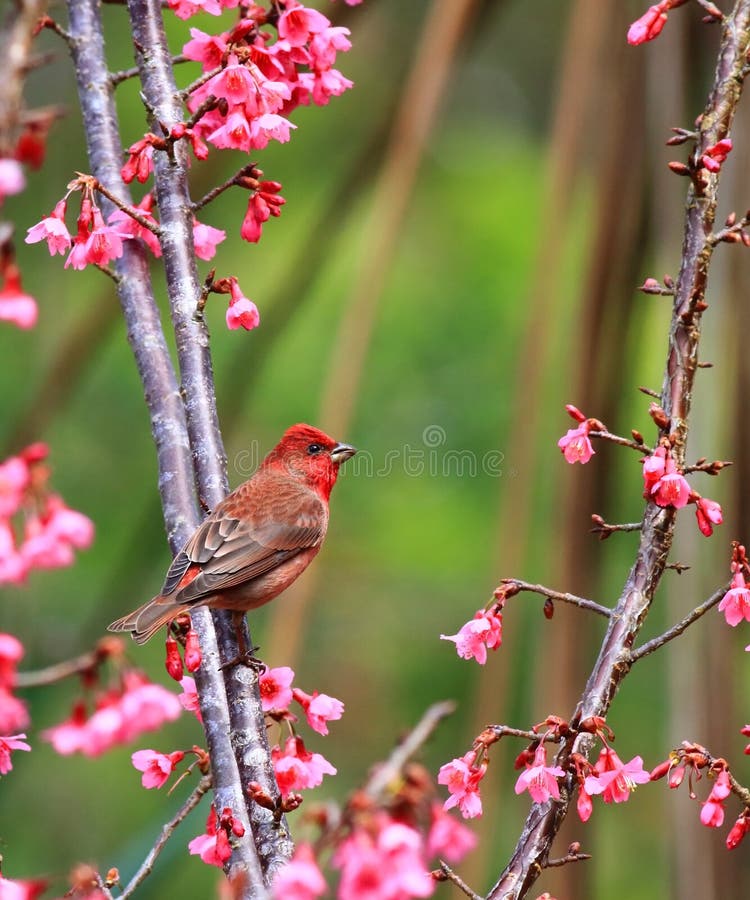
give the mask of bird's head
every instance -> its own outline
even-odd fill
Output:
[[[350,445],[338,442],[317,428],[304,424],[296,424],[287,430],[278,444],[267,456],[263,465],[286,471],[292,476],[306,483],[323,497],[327,499],[338,475],[339,466],[358,451]]]

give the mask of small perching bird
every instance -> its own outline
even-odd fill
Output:
[[[229,610],[241,615],[272,600],[293,583],[318,553],[326,534],[329,518],[329,498],[341,464],[355,454],[355,447],[336,441],[312,426],[298,423],[287,430],[278,444],[266,457],[255,474],[218,504],[198,528],[172,562],[159,595],[109,626],[110,631],[130,632],[137,643],[144,643],[172,619],[199,606]]]

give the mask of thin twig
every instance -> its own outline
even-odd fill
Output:
[[[394,748],[387,760],[377,767],[364,786],[363,791],[370,796],[377,797],[385,790],[388,785],[399,778],[404,766],[408,761],[430,737],[441,720],[455,712],[456,705],[454,701],[443,701],[432,705],[425,712],[417,724]]]
[[[445,861],[440,860],[440,870],[447,880],[455,884],[465,895],[473,900],[483,900],[482,896],[475,892],[459,877]]]
[[[557,743],[561,739],[550,732],[539,734],[531,730],[527,730],[519,729],[503,725],[492,725],[487,727],[499,738],[506,736],[512,736],[522,738],[531,742],[544,742]]]
[[[714,592],[705,602],[693,610],[681,620],[661,635],[647,642],[630,654],[630,662],[633,663],[655,651],[684,632],[687,628],[720,602],[730,587],[730,583],[727,583]]]
[[[207,775],[202,777],[200,781],[172,819],[164,825],[158,838],[141,865],[120,896],[120,900],[127,900],[151,872],[158,857],[177,827],[200,802],[202,798],[211,788],[211,777]]]
[[[710,475],[717,475],[722,469],[733,465],[733,462],[728,460],[716,460],[712,462],[699,462],[693,465],[685,466],[683,470],[684,474],[695,472],[704,472]]]
[[[136,65],[127,69],[111,73],[109,79],[112,86],[115,87],[125,81],[139,76],[139,70]],[[183,54],[177,54],[172,56],[172,64],[178,64],[184,62],[191,61]]]
[[[125,213],[143,227],[150,231],[159,238],[161,235],[161,230],[158,224],[144,216],[139,210],[132,205],[124,202],[97,180],[93,185],[96,191],[109,199],[116,207]]]
[[[590,533],[595,533],[600,535],[600,540],[604,540],[610,537],[614,532],[629,532],[640,531],[642,527],[642,522],[630,523],[622,523],[612,524],[605,522],[599,515],[592,515],[593,526],[590,530]]]
[[[573,863],[588,860],[592,858],[591,854],[569,851],[569,853],[564,857],[550,859],[544,864],[544,868],[550,868],[561,867]]]
[[[566,603],[591,611],[608,618],[612,615],[612,611],[608,608],[588,599],[571,594],[556,591],[539,584],[532,584],[516,579],[503,579],[501,584],[511,584],[517,587],[519,591],[524,591],[537,594],[550,599]]]
[[[179,95],[181,100],[185,101],[189,98],[190,94],[209,81],[214,77],[222,72],[225,67],[221,65],[211,70],[204,73],[189,85],[180,91]]]
[[[209,191],[200,199],[192,203],[192,209],[194,212],[202,208],[211,202],[228,189],[239,183],[241,179],[252,176],[256,165],[252,163],[243,167],[233,176],[223,183],[213,188]]]
[[[14,683],[16,687],[25,688],[44,686],[56,683],[66,678],[90,672],[96,668],[109,654],[103,654],[98,648],[74,658],[61,662],[39,670],[17,673]]]
[[[603,430],[593,430],[589,432],[589,437],[607,441],[618,445],[627,447],[645,455],[649,455],[653,453],[653,449],[647,445]]]

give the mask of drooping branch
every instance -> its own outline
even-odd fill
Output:
[[[612,610],[593,601],[568,593],[556,591],[539,584],[532,584],[516,579],[503,579],[501,584],[511,584],[517,588],[519,592],[528,592],[538,594],[546,598],[566,603],[598,614],[607,618],[612,615]]]
[[[162,229],[161,244],[181,378],[181,385],[197,487],[202,504],[212,509],[228,492],[226,457],[218,423],[208,329],[204,318],[195,314],[201,291],[193,243],[193,215],[187,175],[187,149],[182,141],[176,143],[171,154],[156,153],[154,159],[154,182]],[[225,703],[228,698],[229,729],[222,722],[222,742],[230,732],[238,777],[233,787],[233,809],[245,801],[241,786],[256,781],[273,797],[278,796],[255,670],[242,666],[232,666],[225,671]],[[169,131],[183,119],[182,97],[177,89],[158,0],[129,0],[128,7],[145,103],[155,119]],[[196,680],[199,690],[208,670],[218,673],[221,659],[231,660],[237,657],[237,644],[230,613],[195,610],[193,617],[205,660]],[[247,810],[266,882],[290,856],[292,847],[285,820],[276,821],[271,812],[252,802]],[[246,632],[247,646],[253,645]]]
[[[673,455],[678,468],[683,468],[694,377],[697,370],[701,315],[704,308],[709,265],[714,246],[711,239],[715,217],[719,176],[694,166],[687,201],[681,266],[675,289],[668,353],[660,402],[668,421],[660,434],[674,436]],[[572,721],[573,726],[589,716],[605,716],[620,685],[631,667],[630,651],[644,621],[666,565],[674,531],[675,510],[648,504],[643,517],[639,548],[616,608],[612,613],[602,647]],[[750,37],[750,0],[737,0],[733,10],[723,21],[720,51],[713,85],[697,134],[693,160],[699,161],[707,148],[727,136],[733,121],[745,77]],[[516,900],[526,894],[549,858],[552,843],[566,815],[576,788],[574,777],[568,776],[561,792],[562,801],[536,804],[529,814],[511,860],[488,895],[488,900]],[[572,752],[588,753],[592,740],[589,735],[581,735],[563,745],[555,764],[565,767]]]

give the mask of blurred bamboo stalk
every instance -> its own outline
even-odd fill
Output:
[[[394,120],[385,155],[375,186],[371,209],[361,237],[362,249],[350,297],[343,311],[340,329],[333,348],[321,401],[320,421],[325,429],[340,438],[348,432],[385,281],[391,266],[427,143],[435,123],[461,41],[481,0],[434,0],[429,9],[412,68],[407,77]],[[276,608],[271,615],[266,653],[269,659],[283,659],[285,664],[294,666],[304,635],[307,608],[316,591],[323,568],[319,565],[309,571],[288,593],[282,608]]]
[[[612,0],[592,4],[589,0],[577,0],[570,14],[560,68],[559,89],[546,164],[545,187],[546,204],[539,224],[537,249],[527,301],[529,311],[519,345],[511,415],[508,422],[509,449],[505,460],[519,472],[515,479],[504,479],[499,503],[496,559],[490,578],[496,580],[504,574],[521,573],[527,556],[532,505],[529,499],[532,492],[540,417],[548,405],[541,402],[544,372],[549,372],[554,349],[553,309],[559,298],[557,289],[565,263],[564,252],[569,241],[571,212],[586,155],[583,149],[591,138],[587,126],[599,104],[600,82],[596,74],[615,5]],[[498,676],[490,670],[477,680],[472,732],[478,733],[491,721],[503,721],[509,710],[507,677]],[[500,812],[497,804],[488,804],[482,823],[483,839],[462,870],[469,884],[482,884],[494,853],[489,836],[498,833]],[[530,674],[527,662],[509,648],[504,652],[503,671],[514,673],[514,681],[525,683]],[[498,754],[497,765],[490,767],[487,796],[497,795],[506,754]]]

